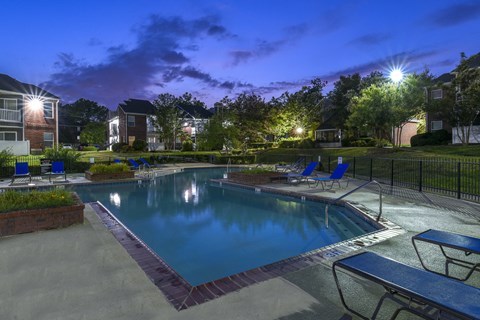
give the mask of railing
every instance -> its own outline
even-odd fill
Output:
[[[380,220],[382,213],[383,209],[382,198],[382,187],[380,183],[374,180],[365,183],[352,190],[341,196],[333,200],[333,201],[326,205],[325,210],[325,221],[327,228],[329,227],[328,220],[328,209],[330,204],[334,204],[350,195],[372,183],[375,183],[379,188],[379,213],[376,220],[377,222]]]
[[[480,159],[471,160],[445,159],[393,159],[358,157],[343,157],[342,161],[350,163],[348,174],[354,178],[362,180],[374,180],[387,185],[416,190],[420,192],[429,192],[471,201],[480,202]],[[329,172],[337,165],[337,157],[322,157],[322,163],[325,170]]]
[[[0,120],[6,121],[10,121],[21,122],[21,112],[16,110],[12,110],[0,109]]]

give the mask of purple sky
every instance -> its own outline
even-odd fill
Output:
[[[377,0],[349,0],[335,1],[313,0],[133,0],[37,0],[3,1],[0,27],[2,38],[0,53],[0,71],[21,81],[38,85],[59,96],[64,104],[82,98],[93,100],[112,109],[127,98],[153,99],[161,93],[180,95],[187,91],[210,106],[227,95],[233,98],[243,91],[259,93],[268,100],[286,91],[295,92],[316,77],[329,81],[328,91],[339,76],[359,72],[363,75],[375,70],[385,71],[395,65],[402,65],[406,72],[421,71],[426,66],[437,76],[454,68],[459,62],[460,52],[464,52],[469,56],[480,52],[480,0],[405,0],[401,1]]]

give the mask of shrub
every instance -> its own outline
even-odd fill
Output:
[[[315,144],[313,140],[308,138],[304,139],[294,138],[296,137],[289,137],[291,138],[286,138],[281,140],[279,143],[279,147],[282,148],[296,148],[307,149],[312,148],[316,145]]]
[[[98,151],[98,149],[94,146],[87,146],[83,147],[82,151]]]
[[[21,192],[12,190],[8,190],[5,192],[0,194],[0,212],[5,212],[30,209],[35,208],[48,208],[66,206],[74,204],[74,200],[71,192],[67,192],[66,190],[57,189],[50,191],[38,191],[34,190],[30,192]]]
[[[144,140],[136,139],[132,144],[132,146],[133,150],[138,151],[146,151],[147,149],[147,144]]]
[[[382,148],[388,146],[392,146],[391,142],[389,140],[383,139],[374,139],[375,147],[380,148]]]
[[[7,163],[9,163],[13,161],[14,157],[13,153],[11,152],[11,148],[9,148],[0,151],[0,167],[4,168],[5,167],[7,166]]]
[[[446,145],[451,139],[451,135],[445,130],[436,130],[438,131],[429,132],[421,134],[418,134],[412,137],[410,142],[412,147],[430,145]]]
[[[183,141],[182,146],[182,151],[193,151],[193,143],[191,139],[187,139]]]
[[[124,144],[121,148],[120,152],[125,153],[133,152],[134,151],[132,146],[128,145],[129,144]]]
[[[57,149],[50,148],[46,148],[43,153],[45,159],[50,159],[54,161],[64,161],[70,163],[76,162],[81,155],[81,154],[71,149],[65,149],[61,148]]]
[[[91,166],[89,170],[92,173],[111,173],[126,172],[131,170],[129,166],[125,164],[120,164],[114,163],[116,164],[105,165],[107,164],[96,164]]]
[[[112,151],[115,152],[121,152],[122,147],[128,144],[124,143],[115,143],[113,144],[112,145]]]

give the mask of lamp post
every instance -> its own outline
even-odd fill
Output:
[[[393,83],[398,84],[403,80],[404,76],[404,75],[403,71],[399,68],[395,68],[390,71],[389,77]]]

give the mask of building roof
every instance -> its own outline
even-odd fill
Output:
[[[192,105],[188,104],[190,105],[177,105],[178,108],[186,113],[186,115],[193,118],[202,119],[207,119],[213,116],[213,113],[210,111],[201,106],[196,105]]]
[[[37,86],[31,84],[23,83],[5,74],[0,74],[0,90],[35,96],[44,97],[55,99],[59,99],[60,98],[47,91]]]
[[[130,113],[141,114],[150,115],[154,114],[155,110],[155,109],[153,105],[150,101],[146,100],[134,99],[129,99],[124,101],[124,102],[119,104],[119,108],[120,108],[126,113]]]

